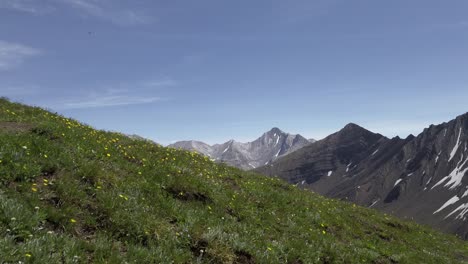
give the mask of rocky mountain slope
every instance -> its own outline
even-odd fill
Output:
[[[280,157],[286,155],[307,145],[315,141],[306,139],[300,135],[294,135],[286,133],[277,128],[273,128],[254,141],[246,143],[237,142],[232,140],[222,144],[216,144],[212,146],[202,142],[196,141],[182,141],[169,145],[169,147],[183,149],[197,152],[207,156],[216,161],[224,163],[246,170],[256,168],[270,163]]]
[[[348,125],[338,132],[278,160],[269,165],[257,169],[256,171],[271,176],[276,175],[288,181],[327,196],[352,201],[364,206],[370,207],[399,216],[413,219],[421,223],[430,225],[445,231],[457,234],[466,239],[468,238],[468,176],[464,177],[468,171],[468,112],[447,123],[432,125],[416,137],[411,135],[405,139],[396,138],[390,139],[353,124]]]

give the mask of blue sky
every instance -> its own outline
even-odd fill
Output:
[[[184,139],[196,139],[211,143],[222,142],[231,139],[249,141],[275,126],[292,133],[299,133],[307,137],[319,139],[352,122],[387,136],[417,134],[430,124],[447,121],[467,111],[468,91],[468,1],[400,0],[391,1],[359,0],[231,1],[209,0],[186,1],[48,0],[0,0],[0,94],[13,100],[48,108],[102,129],[138,134],[164,144]]]

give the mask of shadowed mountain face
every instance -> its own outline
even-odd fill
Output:
[[[405,139],[396,138],[390,139],[372,132],[351,123],[338,132],[275,161],[271,164],[256,169],[257,172],[272,176],[278,176],[290,182],[330,197],[349,200],[361,205],[375,208],[402,217],[411,218],[421,223],[430,225],[445,231],[457,234],[468,240],[468,176],[464,177],[468,171],[468,113],[447,123],[432,125],[416,137],[411,135]]]
[[[256,168],[270,163],[280,157],[293,152],[313,142],[313,140],[308,140],[300,135],[292,135],[284,132],[277,128],[273,128],[254,141],[253,142],[243,143],[232,140],[222,144],[216,144],[212,146],[202,142],[196,141],[182,141],[169,145],[169,147],[176,148],[181,148],[186,150],[195,151],[210,157],[214,160],[228,164],[246,170]]]

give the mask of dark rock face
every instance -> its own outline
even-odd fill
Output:
[[[257,172],[272,176],[278,176],[290,182],[330,197],[349,200],[364,206],[371,207],[406,218],[411,218],[421,223],[430,225],[444,231],[459,234],[463,239],[468,239],[468,175],[468,116],[468,112],[447,123],[432,125],[416,137],[412,135],[405,139],[396,138],[390,139],[366,130],[354,124],[350,124],[338,132],[275,161],[271,164],[256,169]]]
[[[187,149],[185,150],[195,151],[210,157],[217,162],[223,162],[236,167],[247,170],[268,164],[280,157],[313,143],[300,135],[294,135],[286,133],[277,128],[273,128],[254,141],[246,143],[237,142],[232,140],[222,144],[216,144],[212,146],[198,141],[180,141],[168,146],[168,147]]]

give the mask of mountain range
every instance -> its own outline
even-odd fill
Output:
[[[277,176],[289,182],[329,197],[351,201],[363,206],[371,207],[401,217],[414,219],[420,223],[430,225],[444,231],[457,234],[464,239],[468,239],[468,177],[464,177],[468,171],[468,112],[449,122],[438,125],[432,125],[417,136],[411,135],[404,139],[397,137],[391,139],[376,133],[371,132],[355,124],[349,124],[339,131],[313,144],[308,145],[255,170],[257,172],[271,176]]]
[[[452,235],[444,234],[423,226],[347,202],[326,198],[316,193],[298,188],[278,178],[269,177],[211,161],[209,157],[195,153],[166,147],[122,134],[98,130],[72,119],[37,108],[9,102],[0,97],[0,263],[281,263],[466,263],[468,255],[467,243]],[[460,159],[459,149],[453,159]]]
[[[275,127],[252,142],[243,143],[232,140],[221,144],[210,145],[203,142],[191,140],[192,141],[180,141],[170,145],[168,147],[183,149],[200,153],[209,157],[214,161],[224,163],[246,170],[253,169],[270,163],[278,158],[293,152],[315,141],[312,139],[309,140],[298,134],[296,135],[286,133]]]

